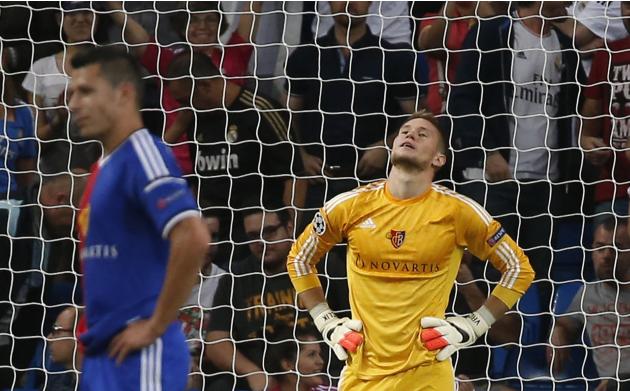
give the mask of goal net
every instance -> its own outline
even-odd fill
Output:
[[[73,55],[94,45],[118,45],[136,57],[144,76],[143,119],[148,130],[169,145],[198,202],[213,239],[208,259],[179,317],[191,351],[188,390],[321,389],[338,387],[344,365],[324,342],[298,299],[284,266],[290,246],[311,220],[318,231],[317,209],[341,193],[388,176],[393,138],[407,116],[422,109],[433,112],[448,144],[447,162],[434,180],[481,204],[527,254],[536,273],[535,282],[514,308],[473,345],[459,351],[452,359],[459,389],[630,390],[630,232],[627,227],[630,166],[627,142],[630,117],[630,8],[622,2],[371,2],[63,2],[0,2],[1,103],[0,232],[0,390],[79,390],[83,352],[77,341],[83,315],[80,258],[76,222],[90,167],[103,154],[100,144],[83,137],[68,108]],[[445,316],[466,314],[479,308],[494,287],[503,282],[500,272],[466,252],[459,267]],[[340,316],[351,316],[345,257],[347,242],[337,245],[316,267],[330,306]],[[406,233],[393,226],[385,245],[402,246]],[[361,227],[376,228],[369,217]]]

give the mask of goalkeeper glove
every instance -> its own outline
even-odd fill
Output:
[[[463,317],[457,316],[445,318],[446,320],[433,317],[422,317],[421,322],[422,330],[420,334],[420,339],[427,349],[432,351],[438,350],[436,358],[439,361],[443,361],[450,357],[453,353],[463,347],[472,345],[479,337],[487,332],[494,320],[492,315],[484,306],[477,311]]]
[[[362,322],[359,320],[354,320],[347,318],[339,319],[332,311],[326,303],[320,303],[314,307],[309,311],[317,328],[321,333],[325,341],[332,349],[338,359],[343,361],[348,358],[347,351],[354,353],[363,342],[363,336],[359,333],[362,329]]]

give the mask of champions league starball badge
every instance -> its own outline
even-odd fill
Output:
[[[314,217],[312,225],[314,230],[316,234],[320,236],[324,234],[326,230],[326,224],[324,219],[320,212],[317,212]]]

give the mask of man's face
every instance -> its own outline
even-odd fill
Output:
[[[251,242],[249,246],[251,253],[257,258],[263,260],[264,265],[273,268],[285,263],[291,246],[291,239],[292,224],[288,223],[284,226],[276,213],[270,212],[266,212],[263,220],[263,213],[257,213],[249,215],[244,218],[244,227],[246,235]]]
[[[615,272],[615,278],[620,281],[625,282],[630,281],[630,239],[628,235],[627,225],[618,225],[615,237],[615,243],[618,248]]]
[[[203,13],[191,13],[189,23],[187,27],[186,35],[188,39],[188,42],[194,45],[207,45],[216,44],[218,40],[220,20],[220,15],[216,12],[207,12]]]
[[[181,107],[188,108],[192,108],[200,110],[206,110],[214,108],[209,96],[211,89],[211,80],[205,80],[202,81],[198,80],[193,83],[190,79],[182,79],[169,82],[169,89],[172,97],[177,100]]]
[[[613,279],[613,269],[617,255],[614,247],[614,235],[613,231],[607,230],[603,225],[599,225],[596,229],[594,234],[592,260],[596,275],[599,280]]]
[[[76,178],[71,178],[69,174],[61,174],[61,176],[43,185],[39,196],[40,203],[43,207],[44,221],[49,232],[54,236],[68,236],[76,217],[74,208],[78,208],[78,200],[82,197],[86,182],[86,177]]]
[[[346,27],[350,26],[355,27],[365,24],[371,2],[367,1],[353,1],[349,2],[337,1],[331,1],[330,4],[331,12],[336,24]]]
[[[50,354],[53,361],[68,367],[73,367],[74,357],[76,351],[77,345],[76,339],[74,334],[76,314],[76,308],[67,308],[59,314],[53,327],[53,329],[48,335]]]
[[[72,71],[72,78],[69,89],[69,106],[74,123],[79,127],[82,136],[89,139],[102,140],[104,136],[111,128],[118,115],[118,107],[122,104],[122,100],[120,88],[115,88],[102,76],[99,64],[92,64]]]
[[[440,147],[441,137],[438,130],[428,120],[417,118],[405,123],[394,140],[392,154],[392,164],[395,166],[400,165],[413,168],[419,170],[425,170],[433,165],[441,167],[445,162],[445,156],[439,151]]]
[[[62,29],[66,36],[67,42],[72,43],[85,42],[89,42],[93,41],[92,36],[95,26],[96,19],[93,11],[85,10],[79,10],[73,11],[64,12],[62,18]]]

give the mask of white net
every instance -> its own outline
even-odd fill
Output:
[[[424,107],[434,113],[448,136],[449,162],[436,179],[481,204],[528,253],[537,279],[518,305],[474,345],[459,352],[452,360],[461,389],[611,390],[628,389],[630,374],[630,237],[627,227],[629,170],[626,144],[630,120],[630,43],[627,5],[620,2],[576,2],[571,6],[558,2],[450,2],[445,4],[428,2],[329,3],[325,2],[0,2],[0,28],[2,63],[2,162],[0,166],[0,276],[0,390],[78,390],[82,353],[75,341],[82,303],[80,263],[74,222],[91,163],[101,155],[100,145],[83,138],[69,115],[67,91],[72,56],[89,46],[115,44],[129,49],[144,71],[143,118],[147,128],[170,145],[195,195],[213,236],[209,260],[180,316],[192,355],[188,389],[222,390],[271,389],[324,389],[337,386],[343,365],[322,341],[305,310],[297,308],[295,292],[283,268],[290,245],[324,202],[361,184],[386,177],[392,137],[406,116]],[[478,308],[502,276],[490,266],[465,254],[446,314],[465,314]],[[317,266],[331,308],[340,315],[350,315],[343,244],[338,246]]]

